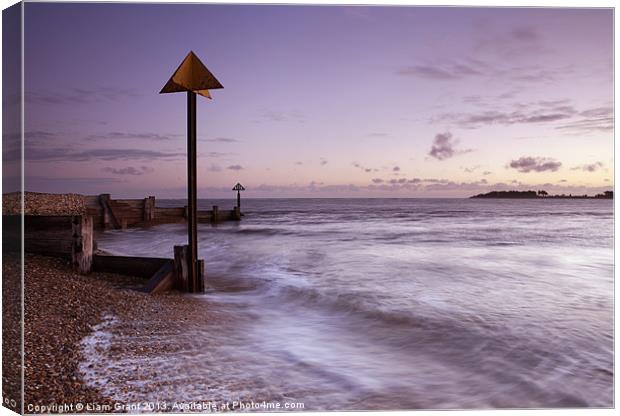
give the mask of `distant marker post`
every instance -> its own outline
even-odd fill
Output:
[[[237,191],[237,208],[239,211],[239,213],[241,208],[240,204],[241,206],[240,200],[241,202],[240,193],[240,192],[245,190],[245,188],[239,183],[237,183],[232,189],[233,191]]]

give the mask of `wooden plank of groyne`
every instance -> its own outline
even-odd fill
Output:
[[[170,261],[170,259],[162,258],[119,256],[93,255],[93,271],[113,273],[145,278],[151,278],[165,263]]]
[[[144,220],[147,224],[155,219],[155,198],[154,196],[150,196],[146,198],[145,197],[144,201],[143,222]]]
[[[87,274],[91,271],[93,251],[93,219],[89,216],[72,216],[72,237],[71,252],[73,268],[80,274]]]
[[[174,253],[175,287],[183,292],[196,293],[200,293],[204,292],[204,260],[197,260],[197,272],[193,279],[189,269],[190,256],[188,245],[183,245],[181,246],[174,246]]]
[[[165,292],[173,289],[175,281],[175,272],[174,263],[171,259],[163,264],[147,282],[144,287],[144,291],[151,294],[156,294]]]
[[[190,272],[189,274],[188,256],[189,256],[188,252],[189,248],[188,245],[183,245],[179,246],[174,246],[174,258],[175,280],[175,285],[180,291],[187,292],[191,290],[189,279]]]

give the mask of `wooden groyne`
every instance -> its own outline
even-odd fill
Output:
[[[174,246],[171,251],[175,258],[160,258],[106,255],[97,255],[93,217],[88,215],[74,215],[70,216],[54,215],[24,215],[24,231],[22,240],[21,223],[22,219],[21,215],[3,215],[3,250],[7,252],[20,250],[21,246],[14,242],[23,241],[24,252],[69,259],[74,270],[81,274],[88,274],[93,271],[119,274],[145,278],[145,283],[142,289],[148,293],[155,294],[174,289],[194,293],[204,292],[205,287],[204,278],[193,282],[188,279],[187,266],[186,246]],[[204,261],[199,259],[200,276],[204,276]]]
[[[4,194],[3,199],[3,251],[21,251],[22,243],[24,252],[65,258],[71,261],[74,270],[82,275],[93,271],[121,274],[146,278],[143,290],[149,293],[158,293],[172,289],[193,293],[200,293],[205,291],[204,272],[204,260],[197,260],[199,272],[194,278],[188,271],[188,246],[171,246],[171,258],[160,258],[117,256],[97,254],[96,230],[117,229],[187,222],[187,207],[161,208],[155,207],[155,197],[151,196],[141,199],[112,199],[109,194],[86,196],[74,194],[46,194],[26,193],[24,197],[25,205],[22,210],[20,194]],[[215,206],[209,211],[198,211],[198,223],[215,223],[240,220],[242,215],[238,206],[230,210],[219,210],[219,206]]]
[[[87,214],[93,217],[95,229],[120,229],[153,225],[186,222],[189,214],[186,206],[169,208],[157,207],[155,197],[151,196],[141,199],[112,199],[110,194],[101,194],[99,195],[84,196],[84,200]],[[235,207],[229,210],[220,210],[218,206],[213,206],[211,210],[198,210],[198,223],[215,223],[240,220],[242,215],[239,208]]]

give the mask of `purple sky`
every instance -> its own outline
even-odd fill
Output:
[[[545,189],[554,193],[593,193],[613,187],[613,112],[612,11],[608,9],[523,9],[388,7],[330,7],[219,5],[40,4],[27,2],[25,18],[26,98],[26,190],[45,192],[111,193],[118,197],[184,197],[186,191],[185,94],[157,94],[190,49],[195,52],[226,88],[212,92],[213,101],[198,97],[199,197],[233,197],[231,188],[238,181],[246,187],[245,197],[430,197],[465,196],[494,189]]]

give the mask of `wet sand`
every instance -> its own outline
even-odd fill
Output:
[[[145,283],[143,279],[104,273],[93,273],[87,276],[82,276],[73,272],[67,260],[35,255],[26,255],[25,292],[25,412],[30,413],[50,413],[82,411],[92,413],[118,411],[114,398],[105,396],[100,389],[85,381],[85,372],[89,372],[88,363],[92,357],[84,357],[84,338],[92,335],[95,328],[111,316],[122,324],[115,330],[124,332],[139,342],[113,343],[107,354],[134,355],[145,357],[155,356],[164,351],[170,353],[171,344],[157,342],[159,333],[185,333],[197,325],[204,328],[205,320],[216,319],[208,310],[205,302],[175,292],[154,296],[135,290]],[[3,273],[19,274],[19,258],[6,256]],[[146,384],[157,383],[157,376],[155,371],[151,380],[145,380]],[[144,337],[149,338],[148,349],[144,345]],[[73,408],[63,408],[54,407],[64,404]]]

